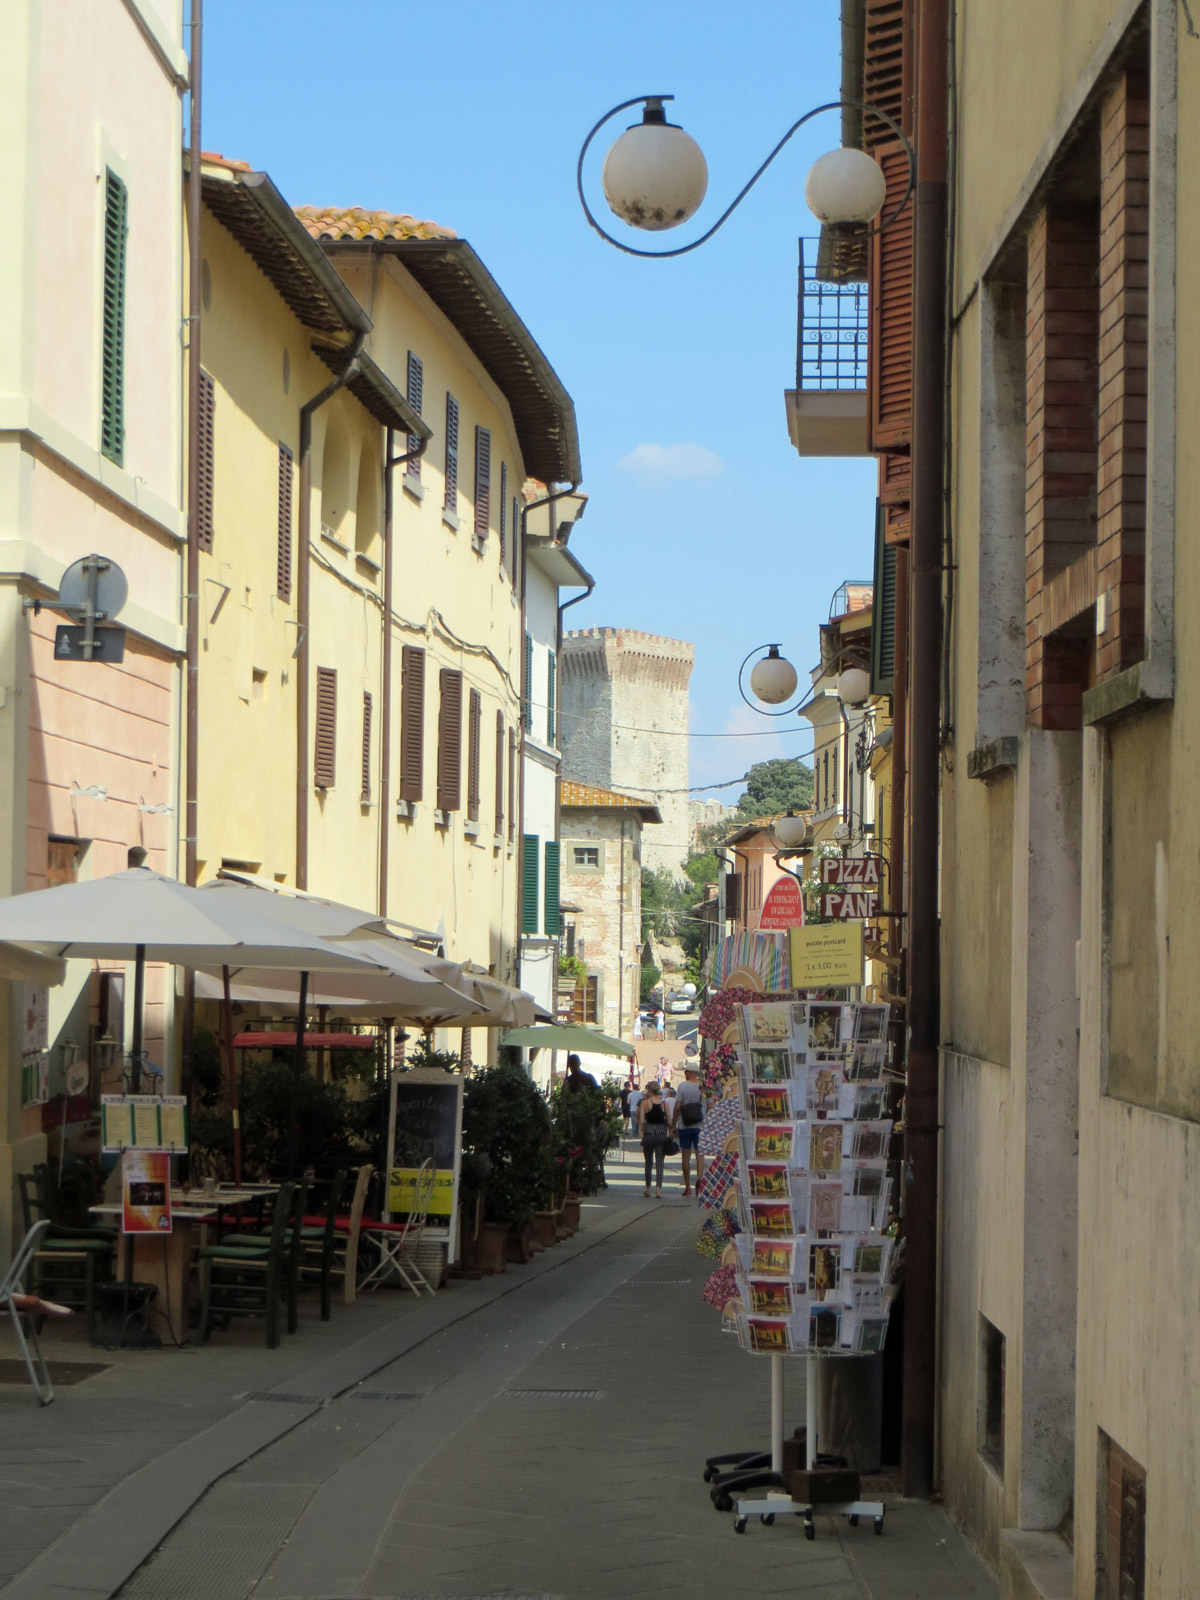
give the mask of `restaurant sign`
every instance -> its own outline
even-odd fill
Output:
[[[881,858],[875,854],[858,857],[831,856],[820,860],[820,891],[824,916],[835,921],[870,920],[880,915]]]
[[[767,893],[760,913],[759,930],[778,930],[803,925],[805,919],[803,895],[797,879],[789,874],[780,878]]]
[[[402,1221],[413,1213],[418,1170],[428,1158],[434,1162],[435,1178],[428,1214],[427,1236],[448,1242],[448,1262],[456,1260],[458,1186],[461,1162],[463,1078],[434,1068],[394,1072],[392,1076],[392,1096],[389,1119],[389,1139],[392,1155],[388,1174],[387,1207],[389,1220]]]

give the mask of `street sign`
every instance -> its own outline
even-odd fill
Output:
[[[123,627],[105,626],[93,626],[89,652],[88,630],[86,626],[65,624],[57,626],[55,634],[55,658],[59,660],[118,663],[124,660],[126,631]]]
[[[848,921],[856,919],[872,920],[878,917],[880,912],[879,892],[875,889],[835,890],[822,885],[824,894],[822,906],[824,914],[835,921]]]
[[[789,941],[792,983],[795,988],[860,985],[863,981],[863,930],[860,921],[843,924],[816,924],[790,930]]]
[[[128,582],[122,569],[114,562],[97,554],[92,554],[71,564],[63,573],[59,586],[58,605],[65,611],[76,616],[81,623],[86,622],[90,610],[96,620],[111,621],[122,609],[128,599]]]
[[[824,893],[826,886],[842,888],[879,886],[881,882],[881,858],[875,854],[855,857],[829,856],[820,861],[820,881]]]
[[[764,930],[777,930],[803,925],[805,919],[803,896],[799,882],[790,874],[782,877],[771,887],[764,900],[759,921],[759,929]]]

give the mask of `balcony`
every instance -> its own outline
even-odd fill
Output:
[[[801,457],[855,457],[868,455],[866,373],[867,351],[867,286],[862,280],[838,281],[818,273],[818,240],[800,239],[796,387],[785,392],[789,436]]]

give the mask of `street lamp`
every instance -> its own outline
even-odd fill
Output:
[[[790,811],[775,820],[772,830],[776,841],[782,850],[794,850],[800,848],[804,843],[808,833],[809,823],[805,816]]]
[[[794,694],[798,683],[798,675],[794,666],[781,654],[779,645],[774,643],[754,647],[742,661],[738,674],[738,686],[742,699],[751,709],[764,716],[789,716],[796,708],[790,705],[778,711],[765,710],[763,705],[780,705]],[[760,656],[749,674],[749,685],[754,701],[747,694],[743,682],[746,667],[753,656],[763,649],[767,650],[767,656]]]
[[[609,243],[627,253],[645,257],[670,257],[690,252],[708,240],[723,224],[801,126],[822,113],[853,107],[881,120],[904,146],[910,164],[905,189],[895,208],[874,227],[870,226],[884,209],[887,181],[875,160],[867,152],[846,146],[826,153],[811,168],[805,188],[806,200],[815,217],[824,225],[876,232],[889,228],[903,210],[915,185],[915,158],[910,144],[899,124],[878,107],[854,100],[830,102],[809,110],[792,125],[719,218],[705,233],[687,245],[667,250],[643,250],[625,244],[604,229],[588,205],[583,186],[584,161],[595,135],[611,118],[632,107],[642,106],[642,122],[630,126],[612,145],[603,163],[602,188],[611,211],[629,225],[644,231],[666,231],[687,222],[699,208],[707,192],[708,167],[700,147],[683,128],[666,120],[665,103],[674,99],[671,95],[639,95],[612,108],[592,127],[581,148],[577,164],[577,188],[581,206],[591,226]]]
[[[867,671],[858,666],[850,666],[843,669],[837,680],[837,696],[843,706],[860,707],[867,699],[870,692],[870,677]]]

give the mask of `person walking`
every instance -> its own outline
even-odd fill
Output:
[[[632,1035],[634,1043],[639,1043],[643,1041],[644,1037],[644,1030],[642,1016],[640,1009],[635,1015]]]
[[[673,1080],[673,1069],[667,1056],[663,1054],[660,1058],[657,1077],[664,1089],[669,1091]]]
[[[637,1122],[645,1163],[645,1197],[649,1199],[652,1165],[655,1173],[656,1197],[661,1199],[666,1142],[670,1132],[670,1123],[658,1082],[652,1082],[647,1087],[638,1105]]]
[[[703,1156],[699,1144],[704,1118],[703,1096],[700,1089],[698,1067],[685,1062],[685,1079],[676,1092],[672,1120],[672,1130],[680,1145],[683,1176],[683,1197],[690,1197],[692,1192],[690,1174],[691,1156],[695,1153],[696,1165],[696,1189],[698,1193],[703,1176]]]
[[[666,1038],[665,1025],[665,1014],[661,1007],[655,1012],[655,1025],[660,1042]]]

